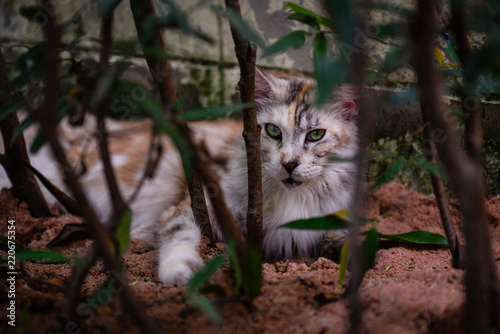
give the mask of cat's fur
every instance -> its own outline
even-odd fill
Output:
[[[263,253],[264,259],[273,260],[314,253],[325,236],[323,232],[280,229],[280,225],[293,220],[326,215],[347,208],[350,202],[354,168],[352,163],[333,161],[331,156],[354,157],[358,134],[352,117],[356,110],[356,90],[350,86],[342,86],[329,103],[319,107],[314,104],[314,83],[310,80],[301,78],[281,79],[257,70],[256,79],[256,101],[261,132],[261,150],[263,185],[263,222],[264,230]],[[158,245],[159,279],[166,284],[185,284],[203,263],[197,249],[201,236],[193,218],[179,154],[166,136],[163,140],[164,152],[154,178],[147,181],[135,201],[131,203],[133,214],[131,236]],[[227,204],[240,227],[244,232],[247,204],[246,151],[241,133],[242,125],[234,121],[226,120],[217,122],[199,122],[191,124],[197,140],[205,143],[218,166],[223,194]],[[108,125],[112,160],[123,196],[129,198],[142,175],[150,136],[150,121],[120,122],[109,120]],[[83,127],[77,128],[64,124],[59,127],[61,141],[76,169],[81,169],[81,156],[83,151],[86,170],[80,178],[88,196],[103,222],[109,218],[111,206],[95,141],[89,146],[89,138],[95,128],[95,119],[88,117]],[[43,146],[39,153],[31,157],[31,163],[60,188],[66,189],[47,147]],[[346,232],[341,231],[327,237],[334,247],[339,247],[346,237]],[[266,131],[267,123],[281,128],[281,138],[272,138]],[[309,141],[305,138],[312,130],[327,130],[319,141]],[[218,228],[213,224],[217,236],[221,238]],[[212,223],[216,219],[210,211]],[[0,180],[6,180],[6,175],[0,176]],[[206,191],[211,191],[209,184]],[[51,198],[45,190],[46,197]]]

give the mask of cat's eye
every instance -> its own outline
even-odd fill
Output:
[[[275,125],[273,124],[266,124],[265,129],[267,134],[271,137],[275,139],[280,139],[282,134],[281,130]]]
[[[325,130],[323,129],[317,129],[312,131],[311,131],[307,134],[306,139],[306,141],[310,142],[314,142],[320,140],[325,134]]]

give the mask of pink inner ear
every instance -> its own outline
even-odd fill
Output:
[[[268,98],[272,90],[271,85],[269,81],[266,77],[265,75],[260,69],[256,68],[255,77],[255,100]]]
[[[354,112],[356,111],[357,107],[357,102],[355,101],[347,101],[342,104],[342,111],[341,111],[343,119],[349,120]]]

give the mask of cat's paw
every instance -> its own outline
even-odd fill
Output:
[[[198,253],[184,255],[177,258],[170,257],[169,259],[160,260],[158,271],[158,278],[163,284],[181,286],[186,285],[193,276],[203,265],[203,261]]]

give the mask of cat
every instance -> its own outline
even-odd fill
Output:
[[[271,261],[305,255],[316,255],[326,250],[338,251],[349,234],[344,230],[327,233],[314,231],[279,228],[283,224],[294,220],[327,215],[348,208],[352,197],[355,167],[349,159],[334,162],[333,157],[353,158],[357,147],[357,129],[354,121],[357,109],[358,90],[353,86],[343,85],[338,88],[329,102],[321,106],[315,104],[315,82],[306,78],[279,78],[256,68],[255,97],[258,123],[261,127],[261,145],[264,237],[262,255],[264,260]],[[203,264],[197,249],[201,239],[201,232],[194,220],[180,157],[172,142],[166,136],[162,138],[163,154],[153,179],[147,180],[137,197],[130,205],[133,215],[130,236],[156,245],[158,249],[158,278],[163,284],[184,285]],[[241,123],[229,119],[215,122],[190,122],[196,141],[203,141],[217,165],[222,191],[227,204],[241,230],[245,232],[247,203],[247,163]],[[95,128],[95,118],[87,117],[82,127],[73,128],[64,121],[58,128],[60,139],[75,170],[80,173],[80,180],[89,199],[102,221],[109,220],[111,206],[96,143],[92,136]],[[124,199],[130,198],[143,172],[151,133],[151,120],[131,122],[107,120],[112,161]],[[59,188],[66,189],[59,170],[55,166],[49,148],[45,144],[38,153],[31,156],[31,163]],[[215,236],[222,240],[210,202],[206,199]],[[37,130],[29,129],[25,134],[29,138],[33,138]],[[54,203],[55,199],[42,187],[48,201]],[[7,179],[4,174],[0,180]],[[207,184],[206,192],[211,190]]]

